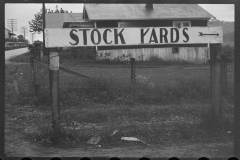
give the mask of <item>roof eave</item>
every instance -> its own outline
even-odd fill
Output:
[[[208,20],[214,17],[209,17],[211,18],[207,17],[209,18],[160,18],[162,19],[156,18],[142,19],[140,18],[136,19],[132,18],[126,19],[89,19],[89,21],[114,21],[112,20],[116,21],[131,20]]]

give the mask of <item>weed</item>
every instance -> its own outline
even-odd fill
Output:
[[[141,75],[137,75],[136,83],[130,83],[132,82],[124,83],[120,83],[116,78],[102,75],[93,79],[89,79],[82,82],[76,81],[75,80],[69,81],[69,89],[67,89],[67,93],[64,89],[65,94],[62,94],[61,99],[61,104],[71,105],[75,105],[78,103],[86,102],[86,101],[90,102],[101,103],[105,104],[110,103],[121,105],[122,104],[133,104],[137,103],[142,104],[159,104],[178,103],[182,100],[205,100],[209,99],[210,95],[210,89],[208,86],[207,82],[204,82],[196,80],[190,80],[186,81],[184,80],[180,80],[174,85],[156,86],[149,78],[149,76]]]
[[[9,123],[23,127],[27,126],[38,126],[38,132],[27,134],[28,139],[35,140],[44,145],[52,145],[66,147],[78,146],[84,144],[92,137],[97,135],[101,137],[100,145],[106,146],[126,145],[126,142],[121,141],[121,137],[125,136],[136,137],[148,143],[153,144],[176,143],[180,141],[207,142],[218,139],[228,138],[227,131],[232,131],[233,125],[233,92],[232,94],[233,87],[226,90],[222,93],[223,115],[222,128],[217,132],[212,132],[212,119],[207,110],[210,106],[211,90],[209,81],[202,80],[192,76],[193,70],[188,69],[192,73],[180,72],[189,76],[180,79],[174,75],[174,82],[170,82],[163,85],[152,81],[156,77],[152,77],[145,74],[138,74],[134,83],[111,76],[102,75],[93,77],[95,79],[85,79],[64,77],[68,81],[64,87],[60,85],[60,106],[61,110],[60,127],[57,133],[52,131],[50,123],[51,117],[49,110],[51,109],[48,84],[47,73],[41,80],[41,88],[39,100],[34,103],[39,109],[47,106],[48,116],[32,115],[27,112],[28,117],[20,116],[11,109],[7,113],[12,115],[6,118]],[[32,104],[33,98],[33,88],[30,80],[29,65],[20,65],[17,71],[9,65],[6,69],[6,104],[19,104],[23,105]],[[16,79],[18,95],[13,84],[14,77]],[[13,76],[10,74],[23,73],[23,77]],[[114,136],[109,136],[116,130],[119,132]],[[179,73],[181,69],[177,70],[173,73]],[[170,81],[166,75],[166,81]]]

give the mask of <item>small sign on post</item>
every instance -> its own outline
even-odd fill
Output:
[[[170,45],[179,44],[210,44],[211,69],[212,99],[212,108],[214,117],[219,120],[221,113],[221,107],[220,98],[221,93],[220,76],[221,66],[219,62],[216,57],[220,53],[217,48],[223,41],[223,36],[222,27],[184,27],[180,28],[176,27],[146,27],[144,28],[48,28],[44,30],[45,42],[46,48],[69,47],[99,46],[116,46],[139,45],[161,45],[172,44]],[[50,84],[52,89],[51,93],[53,102],[52,101],[53,109],[53,121],[57,123],[59,115],[58,101],[59,95],[58,89],[59,81],[58,83],[59,56],[57,51],[55,54],[53,50],[50,54],[50,62],[49,66],[50,70],[50,75],[53,79]],[[131,80],[135,80],[135,59],[131,59]]]
[[[49,67],[50,70],[59,70],[59,53],[57,52],[51,52],[49,56],[50,61],[49,59],[50,62]]]

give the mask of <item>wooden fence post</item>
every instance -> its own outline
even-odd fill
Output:
[[[240,24],[240,2],[238,1],[236,2],[235,3],[235,29],[236,27],[234,45],[235,46],[234,53],[234,155],[236,158],[240,158],[240,117],[240,76],[240,69],[239,71],[240,65],[240,30],[239,32]]]
[[[131,81],[134,82],[135,82],[136,78],[136,73],[135,72],[136,68],[135,63],[135,58],[130,58],[131,62]]]
[[[33,68],[32,66],[33,70],[33,79],[34,95],[34,100],[38,100],[39,96],[39,91],[40,85],[38,84],[39,80],[38,79],[39,75],[38,77],[39,72],[39,68],[38,61],[37,63],[34,59],[38,59],[38,50],[36,45],[34,45],[33,52],[34,58],[33,56]]]
[[[32,83],[34,86],[35,82],[34,69],[34,57],[30,57],[30,63],[31,73],[31,77]]]
[[[240,92],[240,70],[236,68],[240,68],[240,52],[237,53],[235,51],[234,56],[234,90],[234,156],[240,158],[240,126],[240,96],[239,98]],[[240,51],[240,49],[238,50]],[[239,8],[240,10],[240,7]]]
[[[223,56],[221,56],[221,84],[222,90],[226,90],[227,88],[227,62],[225,57]]]
[[[210,44],[210,65],[211,91],[211,112],[213,123],[213,125],[214,129],[218,129],[220,127],[221,123],[221,101],[221,55],[220,57],[221,45],[219,44]]]
[[[51,95],[52,113],[52,123],[53,129],[58,129],[59,125],[60,110],[59,105],[59,54],[58,49],[53,48],[55,49],[50,49],[49,58],[49,67],[50,71],[49,73],[50,81],[51,91]]]

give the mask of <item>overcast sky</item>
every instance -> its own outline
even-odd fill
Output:
[[[5,4],[5,27],[8,28],[7,25],[7,19],[17,19],[17,26],[18,30],[13,32],[17,35],[23,34],[20,28],[26,26],[29,31],[29,26],[28,21],[30,21],[34,18],[34,14],[35,14],[40,11],[41,7],[42,9],[42,4],[36,4]],[[200,4],[200,6],[206,10],[218,19],[221,20],[230,21],[234,21],[234,5],[232,4]],[[74,13],[82,13],[83,9],[83,4],[65,4],[67,3],[61,4],[47,4],[46,2],[45,7],[48,9],[55,10],[56,5],[58,5],[59,10],[61,8],[65,10],[71,11]],[[36,33],[34,36],[34,40],[42,40],[42,35]],[[29,32],[26,38],[32,41],[31,36],[32,38],[32,33]]]

